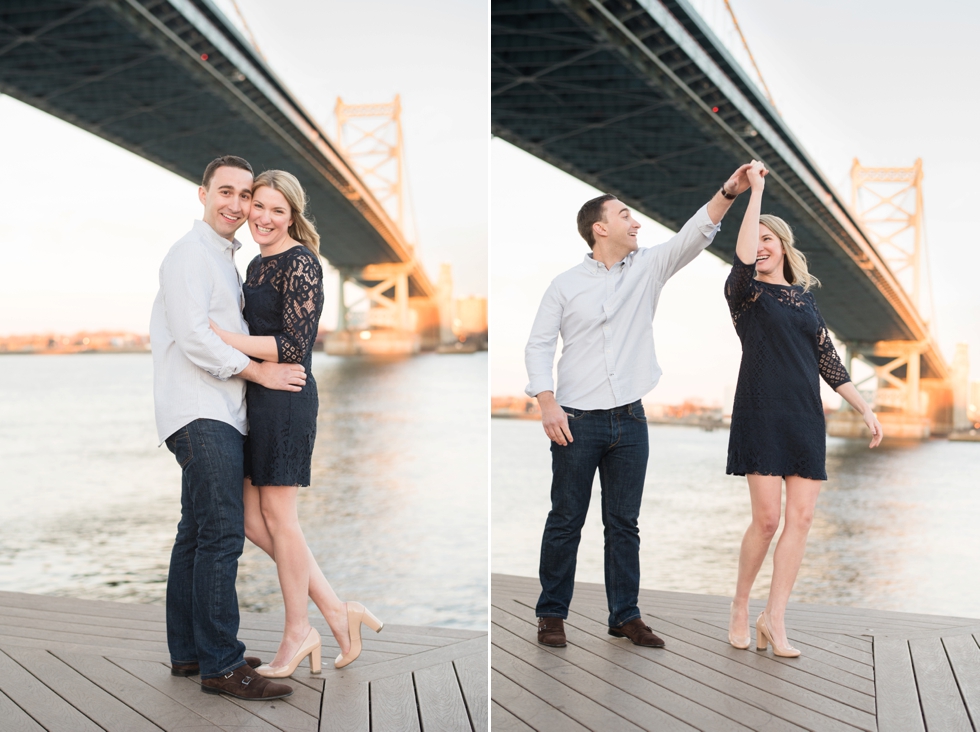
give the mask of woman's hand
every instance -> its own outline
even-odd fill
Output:
[[[209,318],[209,323],[212,330],[226,343],[230,345],[229,340],[227,336],[228,332],[224,330],[217,326],[215,322]]]
[[[883,436],[882,428],[880,423],[870,407],[864,412],[863,417],[872,435],[872,439],[869,448],[873,448],[877,446],[881,443]]]
[[[764,189],[764,178],[769,172],[761,162],[753,160],[745,172],[749,185],[752,190],[760,190]]]

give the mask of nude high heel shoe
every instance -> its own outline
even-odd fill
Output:
[[[300,663],[305,657],[309,656],[311,673],[318,675],[321,671],[321,638],[316,628],[311,628],[300,648],[286,666],[278,667],[273,667],[268,664],[264,664],[255,669],[256,673],[267,678],[284,678],[292,675]]]
[[[734,603],[732,603],[730,607],[730,621],[728,639],[732,646],[738,649],[748,649],[751,643],[751,637],[748,628],[748,624],[746,624],[746,633],[744,637],[738,638],[734,637],[732,631],[732,621],[734,614]]]
[[[770,643],[773,645],[773,651],[776,656],[787,657],[797,657],[801,655],[800,651],[790,646],[782,647],[777,645],[774,640],[769,628],[770,624],[767,616],[764,610],[758,617],[756,622],[757,642],[757,650],[765,651]]]
[[[347,654],[339,654],[335,660],[335,667],[339,669],[351,663],[358,657],[362,649],[360,628],[361,622],[378,633],[383,629],[383,623],[361,604],[357,602],[346,602],[351,646]]]

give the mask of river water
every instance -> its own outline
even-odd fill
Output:
[[[486,629],[487,625],[487,353],[376,361],[334,358],[315,352],[312,372],[319,386],[320,408],[310,487],[299,489],[299,513],[308,543],[340,597],[362,601],[387,622]],[[179,516],[180,470],[166,447],[158,447],[153,418],[152,363],[148,353],[59,356],[3,356],[0,365],[0,590],[144,603],[164,603],[169,554]],[[273,561],[247,541],[236,585],[242,609],[255,611],[283,609]]]
[[[804,561],[791,599],[797,601],[980,618],[980,584],[976,578],[980,549],[980,444],[935,440],[923,442],[887,442],[871,451],[863,441],[827,438],[827,470],[829,478],[820,495]],[[651,452],[640,519],[642,588],[724,595],[734,592],[739,544],[751,514],[746,479],[725,475],[728,432],[651,424]],[[539,422],[494,419],[491,426],[492,540],[492,571],[536,577],[541,533],[550,505],[550,452]],[[590,511],[579,551],[577,580],[602,583],[602,531],[599,513],[599,487],[596,479]],[[771,577],[771,551],[754,588],[753,598],[766,598]]]

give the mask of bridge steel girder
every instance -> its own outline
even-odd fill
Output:
[[[764,161],[771,172],[763,209],[791,222],[813,273],[824,282],[817,296],[824,319],[839,338],[846,341],[910,340],[930,343],[923,356],[923,376],[947,378],[947,366],[920,315],[851,212],[770,105],[686,0],[491,0],[491,133],[597,188],[614,196],[675,231],[714,193],[738,165],[753,158]],[[709,251],[726,261],[731,261],[747,196],[737,200]]]
[[[411,295],[433,297],[436,291],[397,226],[312,117],[210,0],[0,0],[0,92],[69,122],[197,183],[209,160],[230,152],[247,158],[257,171],[274,168],[289,170],[301,180],[309,197],[309,210],[319,225],[322,255],[335,267],[357,269],[376,263],[412,263]]]

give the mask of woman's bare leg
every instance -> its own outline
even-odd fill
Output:
[[[340,647],[341,652],[346,654],[349,650],[350,646],[346,608],[346,604],[340,600],[326,579],[307,545],[309,595],[323,615]],[[255,487],[247,477],[244,482],[245,530],[248,539],[275,560],[272,537],[262,515],[260,497],[260,489]]]
[[[739,558],[737,586],[734,598],[730,629],[735,637],[740,637],[743,629],[749,624],[748,606],[751,589],[768,551],[772,539],[779,526],[781,510],[782,476],[746,475],[749,487],[752,511],[752,520],[743,537]]]
[[[772,581],[766,610],[771,622],[770,631],[775,642],[783,646],[788,645],[784,617],[787,604],[801,564],[818,496],[822,482],[789,475],[786,479],[786,506],[785,525],[774,553]]]

